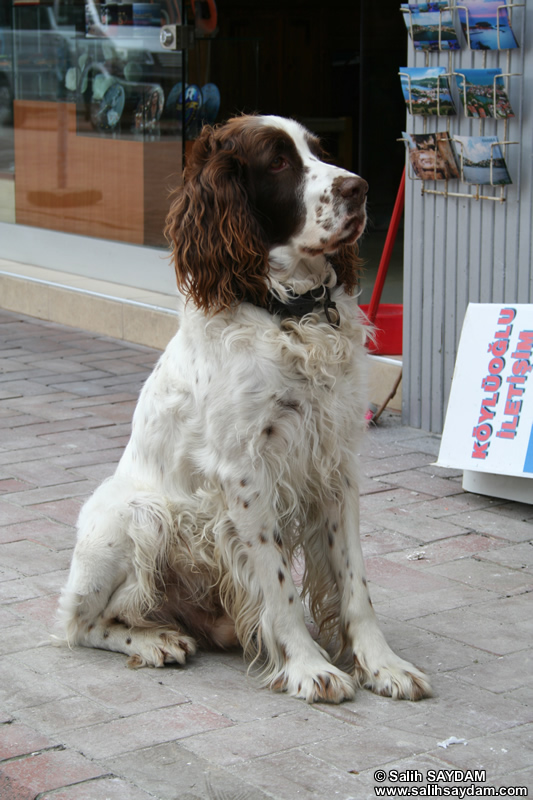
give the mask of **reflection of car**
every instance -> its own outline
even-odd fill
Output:
[[[64,3],[57,3],[53,6],[43,5],[23,5],[14,7],[13,20],[12,45],[14,76],[14,93],[16,99],[32,99],[53,100],[65,97],[64,77],[69,66],[75,60],[76,46],[76,32],[83,18],[83,8],[68,6]]]
[[[11,60],[0,54],[0,126],[4,125],[8,125],[12,123],[12,103],[13,99],[12,84],[12,69]]]
[[[0,126],[10,124],[12,120],[13,80],[12,49],[12,36],[10,24],[10,11],[2,4],[0,8]]]
[[[5,23],[0,40],[0,122],[12,110],[12,100],[68,100],[90,106],[87,117],[98,120],[98,130],[113,130],[117,125],[125,102],[132,106],[135,114],[140,103],[145,107],[148,95],[152,98],[150,105],[159,108],[160,97],[169,91],[181,76],[181,54],[164,52],[159,41],[159,23],[170,21],[164,1],[152,7],[159,9],[157,19],[153,14],[140,25],[102,24],[104,13],[117,3],[96,3],[92,0],[75,4],[68,0],[57,0],[51,5],[33,3],[14,6],[13,11],[13,31],[6,13],[2,12],[0,21]],[[104,103],[103,97],[93,93],[94,76],[99,73],[111,76],[122,88],[112,90]],[[135,129],[148,130],[144,111]],[[155,86],[158,90],[157,103],[153,96]],[[135,4],[127,4],[128,8],[135,9]],[[157,114],[150,112],[152,121]]]

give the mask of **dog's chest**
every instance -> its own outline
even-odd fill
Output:
[[[309,326],[308,329],[300,327],[285,343],[278,366],[278,395],[272,407],[272,436],[278,436],[278,449],[285,454],[292,469],[297,461],[309,476],[313,474],[315,465],[320,464],[320,471],[334,470],[347,450],[354,449],[359,438],[364,416],[364,352],[357,337],[349,336],[353,331],[331,331],[325,326]]]

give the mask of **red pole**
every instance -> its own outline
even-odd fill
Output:
[[[399,225],[404,208],[405,194],[405,167],[404,167],[392,215],[379,266],[378,271],[367,314],[369,320],[372,325],[375,321],[389,265]]]

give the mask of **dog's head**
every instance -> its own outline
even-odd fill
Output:
[[[184,186],[178,192],[168,214],[166,232],[172,247],[178,287],[205,311],[217,311],[247,300],[259,305],[266,305],[269,282],[269,253],[275,248],[284,248],[286,260],[297,262],[327,257],[337,271],[337,280],[349,293],[355,288],[359,263],[355,243],[362,233],[366,222],[366,181],[356,175],[325,162],[319,141],[297,122],[279,117],[261,116],[240,116],[214,128],[206,126],[194,144],[184,175]]]

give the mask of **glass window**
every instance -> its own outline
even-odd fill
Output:
[[[0,222],[15,222],[14,164],[13,100],[13,68],[12,27],[12,10],[10,4],[0,4]]]
[[[159,0],[152,2],[99,2],[95,0],[12,0],[11,19],[3,19],[0,64],[6,63],[9,76],[3,105],[0,82],[0,113],[7,119],[2,124],[0,173],[14,169],[14,219],[17,223],[138,244],[163,245],[163,230],[170,190],[180,184],[182,167],[182,116],[184,52],[164,50],[160,42],[160,29],[163,24],[177,24],[182,16],[178,0]],[[12,160],[3,152],[8,149],[11,140]]]

